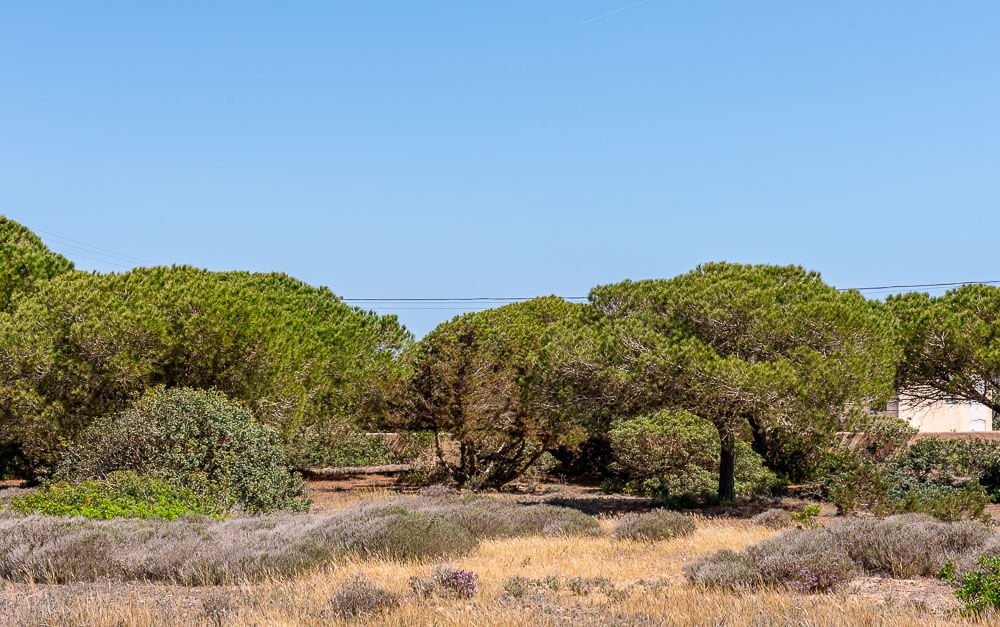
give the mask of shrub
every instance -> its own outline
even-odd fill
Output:
[[[761,579],[756,570],[755,566],[747,554],[725,549],[706,555],[684,566],[682,570],[684,576],[692,584],[704,587],[715,587],[733,590],[743,589],[756,586],[761,583]]]
[[[474,572],[457,569],[445,568],[439,568],[435,574],[435,579],[441,588],[448,591],[455,596],[468,598],[474,596],[478,591],[478,579]]]
[[[55,582],[88,581],[99,579],[176,581],[183,584],[210,585],[242,580],[290,576],[348,557],[406,560],[442,559],[465,554],[477,547],[478,540],[459,516],[469,504],[455,503],[449,508],[434,508],[426,497],[413,497],[382,504],[317,515],[274,514],[218,520],[199,516],[182,516],[170,522],[160,518],[117,518],[109,520],[22,515],[6,510],[0,513],[0,579]],[[574,514],[568,520],[586,519],[596,527],[596,521],[576,511],[552,506],[526,517],[532,524],[508,527],[505,533],[521,535],[543,533],[565,511]],[[522,510],[534,510],[536,506],[528,507],[497,500],[498,509],[513,515]],[[478,497],[472,501],[477,509],[483,509]]]
[[[976,439],[968,440],[947,440],[935,438],[923,438],[914,442],[892,460],[902,473],[922,483],[933,483],[954,486],[963,486],[971,480],[979,482],[994,500],[1000,495],[1000,442]]]
[[[905,450],[907,443],[918,430],[911,426],[904,420],[895,417],[884,415],[864,415],[858,416],[852,426],[853,431],[864,433],[863,447],[866,457],[876,461],[884,461]]]
[[[433,575],[427,579],[414,576],[410,580],[410,588],[419,598],[429,598],[435,595],[450,597],[469,598],[478,593],[478,578],[473,571],[467,571],[442,566],[435,569]]]
[[[207,596],[202,599],[202,613],[211,624],[220,627],[223,625],[226,618],[233,610],[233,604],[228,592],[223,590]]]
[[[941,521],[956,521],[968,518],[984,518],[988,498],[979,482],[974,480],[960,487],[936,484],[918,484],[905,491],[898,499],[897,511],[929,514]]]
[[[968,615],[979,615],[990,610],[1000,610],[1000,557],[980,555],[978,560],[979,570],[965,574],[958,590],[954,594],[964,603],[963,614]]]
[[[782,552],[777,552],[767,556],[757,565],[757,572],[763,580],[769,583],[784,585],[799,592],[827,592],[853,579],[857,571],[856,566],[843,551],[835,550],[815,553],[798,554]]]
[[[769,509],[754,516],[751,520],[752,524],[763,526],[772,529],[780,529],[788,527],[794,523],[790,513],[782,509]]]
[[[104,477],[115,471],[128,470],[165,479],[186,487],[212,489],[230,498],[249,513],[259,513],[280,509],[300,511],[309,508],[302,480],[289,472],[279,438],[273,430],[257,423],[246,409],[228,400],[221,392],[159,387],[148,392],[120,414],[97,419],[67,450],[56,476],[64,480],[80,480]]]
[[[157,517],[173,519],[181,515],[195,513],[219,518],[230,503],[218,500],[203,491],[199,492],[152,477],[140,475],[130,471],[111,472],[105,480],[89,480],[77,484],[59,483],[49,485],[41,492],[11,499],[11,508],[22,513],[36,513],[51,516],[80,516],[96,519],[108,519],[118,517],[133,517],[138,518]]]
[[[756,573],[762,582],[770,585],[783,586],[802,592],[821,592],[833,589],[853,578],[859,569],[842,546],[832,541],[826,530],[814,528],[797,529],[749,547],[746,552],[756,569]]]
[[[396,462],[392,451],[381,437],[344,430],[339,430],[321,435],[306,430],[294,437],[288,444],[290,455],[299,467],[332,467],[365,466],[388,464]]]
[[[878,463],[851,451],[839,451],[826,456],[827,474],[822,486],[842,515],[858,511],[868,511],[880,516],[904,513],[926,513],[945,521],[984,517],[987,495],[976,479],[960,481],[953,477],[944,483],[929,479],[942,476],[925,470],[922,462],[912,467],[907,460],[907,452],[885,463]]]
[[[423,493],[420,498],[407,500],[407,507],[430,516],[443,518],[463,527],[476,538],[487,539],[540,534],[549,536],[570,535],[596,535],[601,533],[600,526],[594,518],[574,509],[544,504],[525,506],[511,502],[475,495],[453,493],[446,490],[436,490],[433,494],[429,491]]]
[[[662,497],[672,502],[711,499],[718,487],[718,465],[720,445],[717,432],[711,422],[684,411],[663,411],[651,415],[625,420],[609,432],[609,439],[614,458],[611,469],[615,476],[604,484],[607,489]],[[736,493],[745,496],[768,493],[778,484],[777,477],[764,467],[762,458],[754,452],[746,442],[738,441],[736,447]]]
[[[867,572],[895,577],[932,576],[937,573],[946,561],[983,545],[990,536],[990,530],[976,522],[966,521],[949,523],[937,522],[924,515],[907,514],[887,518],[883,520],[860,520],[836,521],[827,528],[834,542],[845,548],[852,559]]]
[[[822,511],[820,505],[807,505],[799,512],[791,513],[790,518],[802,528],[809,528],[817,526],[819,524],[814,520]]]
[[[350,619],[373,614],[397,607],[400,603],[399,595],[383,589],[364,576],[358,575],[351,582],[337,590],[329,602],[331,612],[336,616],[342,619]]]
[[[812,592],[830,590],[848,581],[861,570],[870,574],[901,578],[935,575],[947,563],[963,563],[967,556],[987,549],[991,534],[990,529],[971,521],[943,523],[922,515],[907,514],[880,520],[838,520],[823,528],[795,529],[751,546],[744,552],[721,551],[702,558],[684,569],[685,577],[694,584],[733,588],[757,584],[786,586],[804,592]]]
[[[525,596],[532,584],[531,580],[520,576],[514,576],[505,579],[503,582],[504,591],[512,597],[519,598]]]
[[[324,528],[320,533],[320,537],[331,538],[342,551],[360,556],[404,560],[451,556],[465,553],[473,549],[478,544],[477,540],[467,529],[444,518],[430,516],[397,506],[364,509],[343,518],[337,528]]]
[[[696,525],[690,517],[674,512],[661,509],[641,514],[637,513],[626,514],[616,526],[613,531],[613,536],[622,539],[653,541],[663,540],[690,535],[695,531]]]
[[[850,451],[839,451],[828,454],[824,459],[825,473],[822,484],[823,490],[837,508],[839,514],[850,514],[860,510],[873,512],[877,515],[884,515],[892,512],[895,506],[892,492],[897,484],[896,479],[887,468],[867,461]]]

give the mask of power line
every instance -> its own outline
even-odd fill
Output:
[[[95,255],[103,259],[96,259],[92,256],[80,255],[92,260],[111,263],[114,265],[121,265],[118,261],[124,261],[141,264],[149,264],[149,261],[136,257],[93,245],[88,243],[49,232],[39,229],[35,229],[36,232],[45,235],[49,238],[55,240],[63,247],[77,250],[91,255]]]
[[[1000,284],[1000,280],[991,280],[989,281],[969,281],[941,283],[912,284],[906,285],[893,285],[853,288],[838,288],[842,291],[847,291],[851,290],[860,291],[888,290],[897,289],[921,288],[942,287],[950,287],[981,284],[983,285]]]
[[[343,298],[343,302],[360,303],[433,303],[437,304],[458,303],[510,303],[526,301],[536,297],[471,297],[429,298],[410,297],[406,298],[381,298]],[[989,280],[987,281],[971,281],[891,285],[860,287],[836,288],[840,291],[856,291],[860,292],[887,291],[902,289],[953,287],[968,285],[1000,285],[1000,280]],[[584,296],[559,297],[569,301],[586,301],[590,297]]]

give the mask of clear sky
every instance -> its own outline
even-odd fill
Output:
[[[804,265],[839,287],[1000,279],[1000,4],[993,2],[682,2],[670,0],[243,2],[11,2],[0,5],[0,213],[26,225],[83,269],[119,272],[135,265],[186,264],[220,270],[282,271],[347,298],[581,296],[595,285],[631,278],[671,277],[711,260]],[[418,336],[472,305],[385,304]]]

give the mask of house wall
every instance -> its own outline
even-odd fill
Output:
[[[992,411],[982,404],[965,401],[952,401],[920,402],[902,392],[899,396],[898,417],[905,420],[920,432],[975,432],[992,431]]]

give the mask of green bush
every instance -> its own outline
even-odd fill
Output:
[[[629,539],[647,541],[654,541],[663,540],[690,535],[696,530],[696,525],[690,517],[679,513],[661,509],[641,514],[637,513],[626,514],[616,526],[612,532],[614,537],[622,539]]]
[[[309,509],[302,480],[289,471],[279,438],[273,430],[257,423],[246,409],[230,401],[220,392],[182,388],[166,389],[159,387],[148,392],[120,414],[99,419],[68,447],[56,476],[61,481],[76,481],[104,477],[115,471],[128,470],[168,480],[180,486],[215,492],[219,500],[229,499],[247,512],[260,513],[280,509],[299,511]]]
[[[608,490],[662,497],[670,502],[711,499],[718,489],[718,466],[720,447],[718,434],[712,423],[695,415],[681,411],[662,411],[654,414],[625,420],[609,432],[609,439],[614,458],[611,468],[614,476],[603,485]],[[737,495],[745,496],[770,493],[778,484],[778,478],[763,465],[763,461],[746,442],[738,441],[736,445],[736,459],[735,478]]]
[[[821,506],[813,504],[804,506],[800,512],[791,513],[789,516],[800,528],[809,528],[819,526],[815,519],[821,512]]]
[[[959,588],[954,594],[964,603],[963,614],[968,615],[980,615],[988,611],[995,611],[1000,610],[1000,557],[980,555],[978,560],[979,570],[975,572],[965,573]],[[947,564],[943,571],[947,573]]]
[[[960,487],[971,481],[978,481],[993,501],[997,501],[1000,496],[1000,442],[979,439],[963,440],[947,440],[935,438],[921,438],[899,453],[893,460],[894,464],[902,473],[922,483],[933,483]]]
[[[204,491],[198,492],[185,487],[175,485],[165,480],[137,474],[131,471],[111,472],[105,480],[90,480],[75,484],[63,483],[51,484],[40,492],[11,499],[11,508],[21,513],[36,513],[51,516],[82,516],[88,518],[105,520],[118,517],[135,518],[159,517],[171,520],[181,515],[193,513],[219,518],[230,503],[218,501]]]
[[[965,460],[960,467],[956,462],[945,462],[939,454],[942,448],[935,444],[919,446],[915,445],[916,451],[905,449],[885,461],[878,461],[864,451],[842,449],[828,453],[825,458],[825,476],[821,483],[823,491],[837,507],[841,515],[863,510],[881,516],[903,513],[926,513],[945,521],[985,517],[985,506],[989,499],[985,489],[979,482],[971,461]],[[968,474],[958,474],[957,467],[965,468]]]

